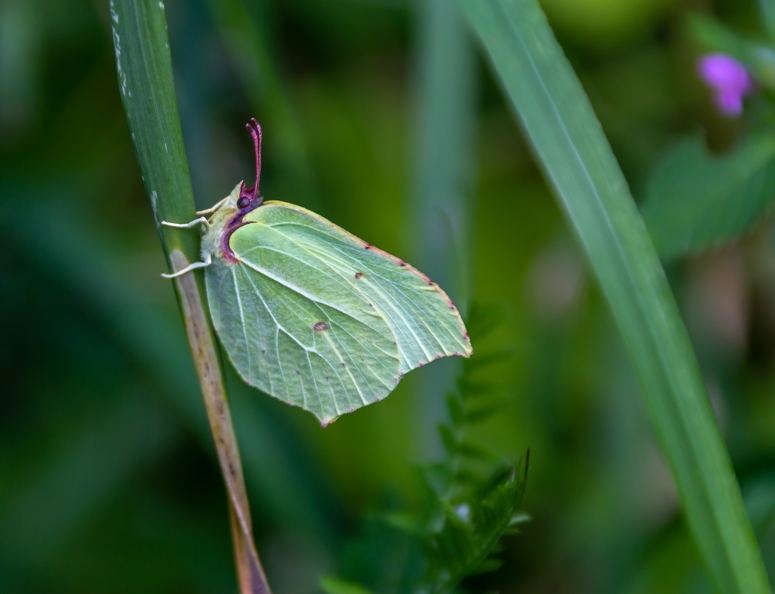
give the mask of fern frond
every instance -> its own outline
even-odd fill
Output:
[[[479,350],[471,361],[481,357],[485,364],[464,364],[463,372],[456,382],[458,392],[447,395],[449,422],[439,425],[439,432],[447,454],[446,460],[435,471],[435,477],[447,477],[446,489],[440,495],[441,519],[425,538],[424,543],[428,565],[423,592],[436,593],[449,592],[467,576],[494,570],[501,562],[492,557],[502,536],[515,529],[516,510],[524,492],[528,458],[522,472],[518,463],[512,463],[487,476],[481,473],[482,466],[497,461],[498,456],[485,447],[466,438],[466,432],[471,425],[490,418],[510,402],[497,394],[499,388],[488,379],[482,380],[476,374],[485,367],[504,360],[506,351],[486,351],[481,354]],[[473,340],[478,344],[500,324],[502,317],[496,309],[474,306],[466,322]]]
[[[515,526],[515,513],[524,492],[527,467],[526,462],[523,470],[517,465],[510,466],[506,474],[502,471],[496,472],[497,482],[483,490],[445,505],[443,527],[426,537],[425,547],[429,568],[426,578],[429,594],[439,594],[448,592],[469,575],[491,571],[499,567],[501,562],[489,556],[502,536]]]

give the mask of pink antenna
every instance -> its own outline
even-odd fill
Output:
[[[255,185],[252,187],[247,187],[243,184],[240,194],[240,198],[247,198],[252,202],[257,198],[260,179],[261,169],[261,157],[262,131],[260,126],[255,118],[251,118],[250,122],[246,126],[253,139],[255,151],[256,167],[256,174]]]

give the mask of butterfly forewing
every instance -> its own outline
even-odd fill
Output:
[[[319,216],[300,207],[280,202],[268,202],[263,206],[249,214],[246,219],[271,228],[301,248],[305,254],[338,275],[375,308],[390,327],[398,346],[401,357],[401,372],[405,373],[440,356],[470,354],[471,347],[465,328],[455,307],[443,291],[426,276],[397,258],[370,245]]]

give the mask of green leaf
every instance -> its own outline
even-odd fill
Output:
[[[655,428],[673,472],[693,536],[720,591],[756,594],[770,592],[762,560],[743,506],[738,485],[718,428],[683,324],[652,243],[598,121],[581,86],[535,0],[461,0],[463,8],[483,44],[556,195],[585,250],[611,308],[640,379]]]
[[[462,441],[458,446],[459,453],[463,456],[473,459],[485,461],[496,461],[498,457],[497,453],[490,449],[475,442],[469,441]]]
[[[475,396],[491,394],[497,390],[497,386],[495,382],[484,380],[475,381],[468,377],[465,376],[458,380],[457,384],[462,394],[464,400]]]
[[[496,328],[502,324],[505,318],[505,310],[501,307],[476,303],[472,305],[466,321],[470,331],[481,339],[492,333]]]
[[[438,430],[447,454],[451,456],[458,453],[460,444],[458,438],[450,427],[445,424],[439,424]]]
[[[468,404],[466,412],[466,421],[471,424],[483,421],[502,411],[510,405],[511,401],[504,397],[493,396],[488,394],[483,396],[476,396],[474,402]]]
[[[775,138],[770,134],[756,134],[746,140],[731,153],[719,156],[710,154],[701,138],[686,139],[666,154],[649,181],[641,211],[657,250],[663,258],[669,258],[708,248],[733,239],[749,229],[764,215],[775,199]]]
[[[320,583],[321,589],[327,594],[372,594],[371,591],[364,588],[358,585],[335,578],[331,577],[323,577]]]
[[[465,411],[460,398],[455,393],[451,393],[447,395],[447,403],[450,416],[450,420],[453,426],[458,427],[465,421]]]
[[[487,573],[494,571],[498,569],[502,566],[503,562],[499,559],[495,558],[488,558],[483,561],[472,571],[470,575],[477,575]]]

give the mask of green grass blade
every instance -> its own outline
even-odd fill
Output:
[[[171,269],[179,271],[200,258],[196,232],[160,226],[162,221],[187,222],[195,218],[193,196],[173,84],[173,75],[163,2],[155,0],[111,0],[110,7],[119,88],[146,189],[152,204],[155,220]],[[184,274],[175,279],[177,295],[223,477],[229,494],[230,519],[241,594],[266,594],[270,591],[254,545],[249,507],[241,463],[213,332],[205,307],[200,274]]]
[[[666,153],[649,180],[641,212],[660,256],[667,258],[705,249],[733,239],[751,228],[767,212],[775,199],[775,138],[768,134],[756,134],[745,140],[731,152],[722,156],[711,155],[702,138],[688,138]]]
[[[649,404],[652,419],[675,478],[693,536],[720,591],[727,593],[764,593],[770,591],[758,548],[743,506],[738,485],[718,428],[683,324],[652,243],[609,146],[578,79],[565,58],[535,0],[462,0],[462,7],[486,49],[541,164],[585,250],[616,318]]]
[[[163,3],[146,0],[135,2],[117,0],[110,3],[119,88],[132,135],[137,157],[165,251],[169,255],[175,249],[180,249],[191,262],[199,260],[198,240],[195,233],[184,230],[160,226],[161,221],[188,222],[196,217],[187,159],[184,147],[173,82],[173,75]]]

